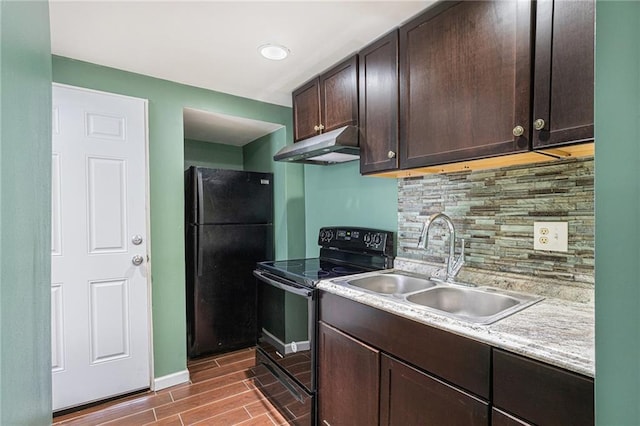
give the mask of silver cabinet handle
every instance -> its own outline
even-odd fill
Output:
[[[396,157],[396,153],[393,151],[388,151],[388,154],[387,155],[389,159],[392,159]]]
[[[523,135],[524,133],[524,129],[522,126],[518,125],[519,126],[514,127],[513,131],[513,135],[517,137],[519,137]]]
[[[533,124],[534,125],[534,129],[539,131],[543,129],[544,129],[546,123],[545,122],[543,119],[536,119]]]
[[[138,266],[143,263],[144,259],[143,256],[139,255],[136,255],[132,257],[132,264],[136,266]]]

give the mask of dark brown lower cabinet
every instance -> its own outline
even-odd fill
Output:
[[[489,425],[489,404],[461,390],[441,381],[398,360],[383,354],[381,357],[380,424],[401,426],[408,425],[457,425],[464,426]]]
[[[322,426],[360,426],[378,425],[379,399],[379,371],[380,355],[378,351],[324,323],[320,322],[319,328],[318,389],[318,424]]]
[[[496,408],[510,413],[527,422],[538,425],[579,426],[588,426],[594,424],[594,383],[592,379],[575,373],[501,350],[493,349],[493,403]],[[516,423],[497,423],[501,424],[518,424]]]
[[[355,301],[322,291],[319,300],[320,314],[318,372],[318,422],[319,426],[354,425],[397,425],[525,426],[529,425],[588,426],[594,424],[594,382],[591,378],[484,344],[458,335],[407,319]]]
[[[494,407],[492,410],[491,419],[491,426],[534,426],[529,423],[517,418]]]

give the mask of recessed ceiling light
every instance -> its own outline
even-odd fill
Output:
[[[280,45],[272,44],[268,43],[268,44],[261,45],[258,49],[259,53],[264,57],[271,60],[282,60],[286,58],[290,52],[288,48]]]

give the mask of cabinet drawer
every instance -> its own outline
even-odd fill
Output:
[[[592,379],[552,366],[503,351],[493,349],[493,402],[495,406],[535,424],[546,425],[578,425],[582,426],[594,424],[594,385]]]
[[[391,354],[485,399],[489,399],[490,391],[490,372],[491,350],[490,346],[432,327],[329,293],[321,291],[320,296],[320,305],[319,314],[321,320],[381,350]]]

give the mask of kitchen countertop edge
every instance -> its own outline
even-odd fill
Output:
[[[593,305],[548,297],[532,306],[489,325],[480,325],[448,317],[403,300],[339,284],[326,280],[319,283],[317,288],[415,321],[473,339],[480,342],[593,378],[595,374],[595,350],[594,335],[595,321]],[[372,275],[368,273],[357,276]]]

